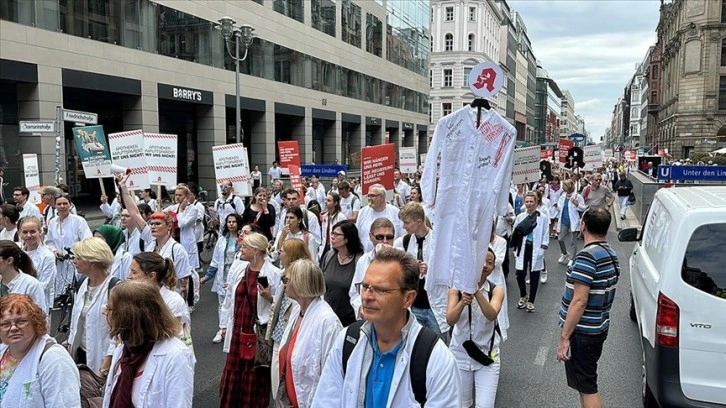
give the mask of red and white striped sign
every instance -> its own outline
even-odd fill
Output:
[[[514,150],[512,181],[516,184],[538,181],[541,173],[539,166],[540,162],[540,156],[541,148],[538,146],[533,146]]]
[[[129,169],[128,186],[130,190],[135,190],[146,189],[150,187],[147,163],[145,155],[145,145],[144,134],[142,130],[135,130],[108,134],[108,140],[112,163]]]
[[[222,181],[231,181],[236,195],[244,196],[252,196],[253,194],[247,150],[242,143],[216,146],[212,146],[212,151],[215,170],[215,176],[217,180],[217,188]],[[222,194],[219,190],[217,194]]]
[[[153,165],[146,166],[150,185],[164,185],[169,189],[174,188],[177,184],[177,135],[152,133],[144,133],[144,148],[146,163],[153,163]]]

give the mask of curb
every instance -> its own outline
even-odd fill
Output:
[[[616,231],[619,231],[625,228],[636,228],[640,229],[642,226],[632,210],[629,205],[626,210],[626,218],[623,220],[620,219],[620,207],[617,198],[613,203],[612,209],[613,211],[613,216],[616,222]]]

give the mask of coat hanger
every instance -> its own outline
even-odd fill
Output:
[[[477,108],[477,118],[476,125],[477,129],[478,129],[480,125],[481,111],[482,107],[487,110],[487,111],[491,109],[491,108],[490,104],[488,100],[484,98],[475,98],[469,106]]]

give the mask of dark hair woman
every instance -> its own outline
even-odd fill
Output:
[[[267,192],[264,187],[259,187],[255,189],[253,198],[250,205],[244,210],[243,217],[243,223],[249,223],[260,226],[264,234],[268,240],[272,240],[276,217],[276,214],[274,206],[268,203]]]
[[[360,240],[356,225],[350,221],[346,220],[333,225],[331,235],[331,250],[322,261],[322,270],[325,277],[326,292],[324,297],[345,327],[356,321],[356,316],[350,302],[349,292],[358,260],[363,253],[363,246]]]
[[[47,312],[50,309],[46,302],[46,296],[42,285],[36,278],[37,273],[32,260],[26,252],[20,249],[17,244],[9,240],[0,240],[0,275],[2,279],[0,289],[0,297],[12,293],[29,295],[43,311]]]
[[[286,212],[284,222],[285,226],[281,228],[276,240],[275,243],[276,252],[273,254],[273,258],[279,258],[279,251],[283,242],[287,239],[295,238],[303,240],[307,244],[313,259],[318,259],[318,253],[319,243],[313,234],[307,230],[307,228],[303,220],[304,215],[300,207],[291,207]]]
[[[344,213],[342,213],[341,204],[341,196],[334,192],[330,192],[326,195],[325,204],[325,211],[321,214],[322,224],[323,241],[320,245],[318,253],[320,259],[323,259],[330,247],[333,226],[342,221],[348,220]]]

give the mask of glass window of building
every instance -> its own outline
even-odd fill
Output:
[[[273,9],[279,13],[289,17],[304,24],[303,0],[273,0]]]
[[[442,103],[442,116],[445,116],[451,114],[452,110],[452,104],[449,102],[444,102],[446,103]]]
[[[429,79],[430,77],[430,88],[433,88],[433,70],[430,70]]]
[[[463,85],[464,87],[468,87],[469,85],[469,76],[472,70],[472,68],[466,68],[465,66],[464,70]]]
[[[452,51],[453,49],[453,34],[449,34],[451,33],[445,35],[445,51]]]
[[[367,32],[366,39],[366,51],[382,58],[383,26],[381,20],[370,13],[366,13],[366,18]]]
[[[446,7],[445,10],[445,17],[446,21],[453,21],[454,17],[454,7]]]
[[[341,15],[342,40],[356,47],[361,48],[361,7],[349,0],[342,0]]]
[[[214,48],[219,46],[223,41],[218,31],[214,30],[211,23],[198,17],[161,5],[156,6],[157,13],[158,35],[158,50],[159,54],[188,61],[209,65],[220,66],[213,63],[213,56],[222,50],[218,50],[215,54]]]
[[[443,86],[446,87],[451,87],[452,85],[453,78],[452,69],[444,69],[443,72]]]
[[[474,51],[475,47],[475,35],[473,34],[469,34],[468,39],[468,51]]]
[[[469,21],[471,22],[475,22],[476,20],[476,7],[469,7]]]
[[[336,4],[335,0],[311,0],[311,21],[312,27],[331,36],[335,37],[336,25]]]

